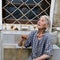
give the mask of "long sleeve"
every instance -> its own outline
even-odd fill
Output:
[[[31,46],[32,42],[33,44],[33,39],[34,33],[37,31],[32,31],[28,36],[28,38],[25,43],[25,47],[27,48],[27,47]]]

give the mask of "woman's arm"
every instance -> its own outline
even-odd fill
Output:
[[[23,35],[22,34],[21,39],[18,44],[18,46],[22,46],[23,43],[26,39],[27,41],[28,35]]]
[[[46,60],[44,59],[51,57],[49,55],[45,54],[43,54],[43,55],[35,59],[32,60]]]
[[[33,38],[34,35],[36,31],[32,31],[29,35],[22,35],[22,39],[21,39],[19,44],[17,45],[21,46],[23,43],[24,40],[25,42],[25,44],[24,45],[26,48],[30,46],[31,46],[31,45]],[[27,41],[25,41],[25,40],[26,40]]]

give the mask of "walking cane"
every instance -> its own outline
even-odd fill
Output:
[[[21,47],[20,52],[19,50],[18,60],[21,60],[21,58],[24,46],[25,41],[23,41]],[[26,41],[26,38],[25,39]]]
[[[24,44],[25,40],[22,44],[21,48],[18,54],[18,60],[21,60],[22,53],[23,53]]]

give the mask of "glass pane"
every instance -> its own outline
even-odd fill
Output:
[[[24,15],[21,19],[27,20],[27,19]]]
[[[11,0],[13,4],[14,3],[22,3],[22,1],[20,0]]]
[[[7,21],[9,19],[15,19],[11,16],[7,17]]]
[[[42,0],[33,0],[37,3],[38,3]]]
[[[28,19],[31,19],[35,16],[31,10],[27,15],[26,15]]]
[[[33,10],[37,15],[41,13],[39,12],[42,12],[41,8],[38,6],[36,6]]]
[[[41,7],[45,10],[48,6],[49,8],[49,5],[45,0],[40,3]]]
[[[25,3],[30,4],[35,4],[33,0],[27,0],[27,2]]]
[[[26,2],[28,0],[23,0],[21,1]]]
[[[16,9],[13,5],[9,4],[11,5],[7,5],[5,8],[11,13]]]
[[[29,9],[27,6],[21,6],[19,9],[25,14],[26,13],[30,10]]]
[[[50,9],[49,7],[46,11],[46,14],[47,12],[49,16],[50,15],[50,11],[49,13]]]
[[[20,18],[22,15],[22,13],[18,10],[14,12],[13,15],[16,19]]]

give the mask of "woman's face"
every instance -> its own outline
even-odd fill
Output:
[[[40,29],[46,29],[48,25],[46,23],[45,17],[41,17],[37,23],[37,28]]]

